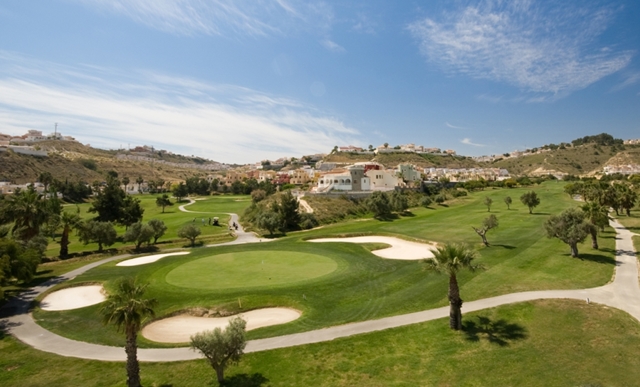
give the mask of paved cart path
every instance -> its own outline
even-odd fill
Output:
[[[470,312],[512,303],[542,299],[576,299],[598,303],[624,310],[640,321],[640,286],[638,282],[638,267],[632,240],[633,234],[615,221],[610,221],[617,233],[616,242],[616,267],[613,281],[607,285],[591,289],[536,291],[515,293],[464,303],[463,312]],[[117,256],[94,263],[47,282],[24,293],[9,303],[2,310],[12,316],[3,321],[9,332],[23,342],[37,349],[65,356],[106,361],[125,361],[125,353],[123,347],[112,347],[71,340],[48,331],[36,324],[28,310],[29,303],[38,295],[55,285],[65,280],[70,279],[92,268],[112,260],[124,258],[126,256]],[[448,306],[419,312],[348,324],[295,334],[249,341],[245,352],[254,352],[327,341],[338,338],[433,320],[448,316]],[[138,349],[138,356],[141,361],[163,362],[188,360],[200,358],[199,354],[185,347],[170,349]]]

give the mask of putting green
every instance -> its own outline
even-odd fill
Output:
[[[320,255],[287,251],[253,251],[217,255],[195,260],[184,264],[169,272],[166,277],[166,282],[172,285],[181,287],[203,289],[222,289],[278,285],[293,283],[319,277],[335,271],[338,266],[337,262],[330,258]]]

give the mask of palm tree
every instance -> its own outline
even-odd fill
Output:
[[[103,323],[115,325],[118,331],[124,331],[126,338],[126,342],[125,351],[127,355],[127,387],[140,387],[140,371],[137,356],[137,335],[141,327],[143,320],[148,316],[153,317],[155,314],[153,309],[157,304],[157,299],[142,298],[148,284],[139,284],[135,278],[128,277],[120,280],[116,284],[116,292],[108,294],[106,301],[100,311],[103,318]]]
[[[144,181],[144,179],[140,176],[136,179],[136,183],[138,184],[138,191],[139,193],[143,192],[141,190],[141,185]]]
[[[37,193],[33,186],[29,186],[28,190],[17,191],[6,201],[3,210],[3,214],[0,214],[0,223],[15,222],[12,231],[17,238],[25,241],[29,241],[34,237],[39,234],[41,226],[48,220],[50,213],[46,201],[42,200],[42,195]]]
[[[80,227],[82,223],[82,220],[79,214],[80,212],[79,206],[75,208],[77,208],[76,213],[74,213],[63,211],[61,218],[61,222],[63,229],[60,241],[60,251],[59,258],[66,258],[68,255],[68,245],[70,244],[69,237],[70,230]]]
[[[464,245],[447,243],[443,246],[439,247],[433,253],[435,258],[425,260],[428,270],[435,271],[449,276],[449,284],[448,297],[450,304],[450,328],[456,330],[462,330],[462,320],[461,309],[463,301],[460,297],[457,276],[458,272],[462,269],[473,271],[484,268],[480,265],[471,263],[476,257],[475,252]]]

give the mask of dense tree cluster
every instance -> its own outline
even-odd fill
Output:
[[[106,185],[97,191],[88,212],[97,213],[95,220],[101,222],[113,222],[128,227],[142,219],[144,211],[140,205],[140,200],[126,194],[121,187],[121,182],[117,177],[117,173],[112,173],[107,176]]]
[[[601,206],[610,207],[615,211],[618,216],[620,212],[624,212],[630,217],[630,211],[635,205],[638,199],[637,188],[631,184],[623,182],[606,182],[595,180],[579,181],[567,184],[563,191],[571,196],[578,195],[588,202],[593,202],[597,203]]]
[[[253,224],[259,228],[268,231],[271,236],[276,230],[284,234],[289,231],[312,228],[318,225],[318,221],[313,214],[301,214],[300,212],[298,199],[289,190],[267,197],[265,191],[257,190],[255,195],[252,194],[252,205],[244,212],[243,219],[246,221]]]
[[[591,136],[587,136],[573,140],[571,142],[573,146],[577,146],[591,143],[602,146],[608,146],[623,145],[623,139],[616,139],[612,136],[606,133],[602,133],[600,134]]]
[[[44,234],[49,224],[54,224],[60,217],[62,206],[56,195],[41,195],[32,186],[25,190],[17,190],[10,196],[0,196],[0,226],[0,254],[0,287],[13,282],[26,282],[32,279],[47,247],[47,240]],[[0,290],[0,298],[4,297]]]

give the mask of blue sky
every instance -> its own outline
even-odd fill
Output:
[[[30,128],[52,133],[55,121],[63,134],[77,137],[81,142],[104,148],[146,144],[184,154],[201,156],[222,162],[241,163],[329,151],[336,145],[416,144],[455,150],[464,155],[497,154],[606,132],[623,139],[640,138],[640,1],[432,0],[428,1],[196,0],[3,0],[0,4],[0,133],[21,134]]]

